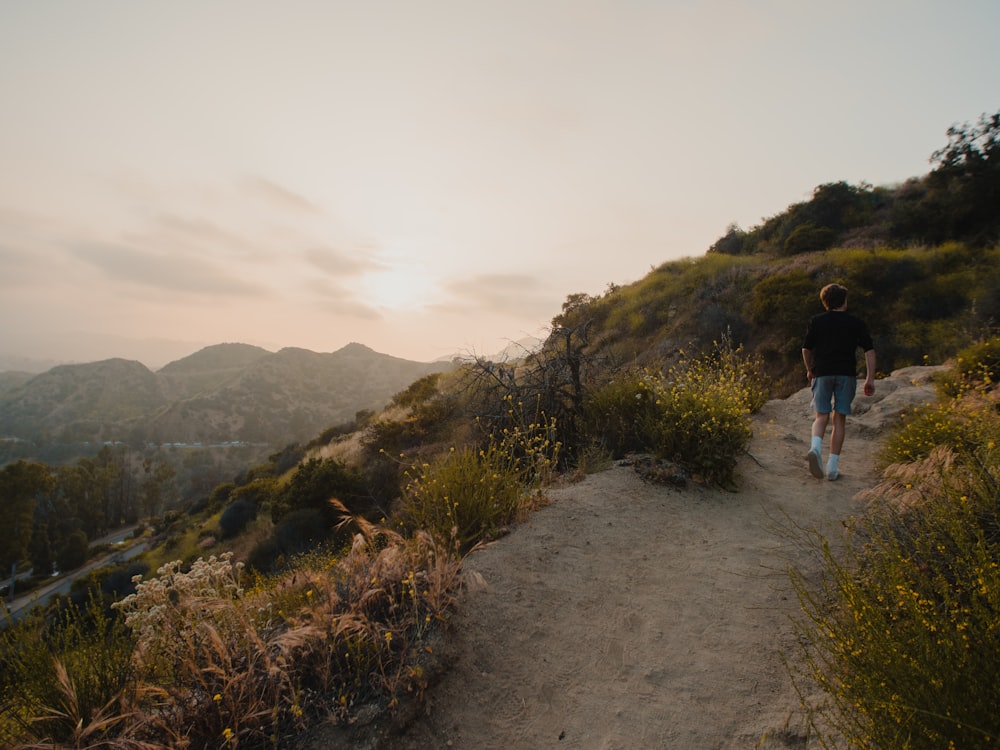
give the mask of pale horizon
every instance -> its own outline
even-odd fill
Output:
[[[734,222],[746,230],[833,181],[889,186],[928,173],[931,153],[947,144],[947,128],[999,110],[1000,5],[990,0],[935,2],[758,3],[628,0],[617,2],[290,2],[136,3],[119,0],[43,0],[0,4],[0,360],[91,361],[113,357],[137,359],[153,369],[209,345],[231,342],[332,352],[353,341],[401,358],[428,362],[460,352],[491,354],[524,337],[542,337],[568,295],[636,281],[666,261],[702,255]]]

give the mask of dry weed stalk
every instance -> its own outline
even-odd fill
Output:
[[[938,497],[948,488],[973,481],[971,473],[958,462],[955,452],[946,446],[936,446],[926,458],[910,462],[892,464],[884,469],[881,481],[876,485],[859,493],[857,498],[867,502],[870,507],[876,504],[884,505],[898,512],[904,512],[918,505],[928,497]]]
[[[83,716],[76,686],[59,658],[53,658],[53,666],[61,699],[59,707],[45,707],[40,715],[32,721],[36,724],[48,724],[54,721],[69,728],[66,740],[58,742],[48,739],[36,737],[27,744],[20,746],[28,750],[97,750],[102,747],[111,750],[151,750],[158,746],[121,736],[129,734],[129,728],[120,726],[134,721],[134,715],[130,712],[121,713],[121,695],[116,695],[102,707],[89,716]]]

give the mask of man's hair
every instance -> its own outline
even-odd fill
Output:
[[[835,283],[824,286],[820,293],[820,298],[824,306],[828,310],[835,310],[841,307],[845,304],[847,297],[847,288]]]

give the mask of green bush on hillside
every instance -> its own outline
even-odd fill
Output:
[[[836,233],[828,227],[818,226],[811,223],[805,223],[798,226],[788,234],[783,244],[783,251],[785,255],[796,255],[804,252],[824,250],[830,247],[836,241]]]
[[[752,435],[749,420],[749,406],[743,393],[733,388],[734,382],[695,361],[681,370],[672,370],[666,378],[651,377],[648,384],[653,393],[656,406],[656,419],[650,427],[651,446],[658,456],[677,461],[691,470],[694,475],[706,481],[726,485],[733,484],[737,458],[746,450]]]
[[[27,733],[76,746],[88,736],[98,739],[110,728],[120,723],[132,696],[135,674],[132,658],[135,642],[122,620],[106,610],[100,598],[92,595],[83,606],[69,604],[48,618],[39,608],[18,624],[8,622],[0,637],[0,747],[12,747]],[[100,726],[105,719],[111,719],[110,727]]]
[[[901,416],[901,422],[886,438],[878,457],[880,466],[916,461],[927,457],[938,446],[946,447],[962,458],[1000,442],[1000,421],[997,417],[998,403],[997,376],[1000,372],[1000,338],[992,338],[972,345],[959,352],[955,368],[938,378],[938,388],[941,396],[937,403],[916,407]]]
[[[901,423],[887,436],[878,456],[878,464],[883,467],[898,463],[913,462],[928,457],[934,448],[942,446],[961,452],[966,451],[976,444],[976,426],[960,413],[960,406],[955,402],[949,401],[916,407],[901,416]]]
[[[649,451],[683,465],[705,482],[732,485],[737,458],[745,451],[751,437],[750,414],[759,410],[767,399],[768,385],[759,358],[747,356],[742,349],[724,341],[702,357],[690,360],[685,359],[665,373],[648,370],[623,374],[594,389],[587,397],[584,408],[588,432],[596,445],[617,457],[631,451]]]
[[[1000,735],[1000,582],[1000,507],[996,490],[996,459],[985,473],[956,471],[947,451],[939,448],[927,459],[896,471],[874,496],[878,504],[862,523],[851,554],[840,560],[825,546],[826,573],[820,590],[809,590],[800,579],[797,585],[807,620],[801,624],[809,674],[832,699],[825,717],[853,747],[924,749],[994,747]]]
[[[958,395],[962,390],[972,387],[984,388],[990,390],[1000,383],[1000,337],[994,337],[976,343],[960,351],[957,356],[957,364],[955,370],[956,387],[950,391],[950,395]]]
[[[649,450],[649,428],[656,418],[653,390],[648,386],[649,374],[643,371],[623,373],[589,392],[583,405],[585,429],[597,447],[610,453],[612,457],[619,458],[628,453]]]
[[[553,440],[555,425],[550,419],[537,424],[502,429],[499,434],[488,438],[485,447],[466,446],[452,449],[444,455],[406,471],[408,481],[403,494],[401,515],[402,523],[407,530],[425,529],[440,541],[455,543],[458,552],[466,552],[479,541],[495,537],[500,530],[519,520],[529,501],[529,491],[538,487],[555,466],[560,448]]]
[[[821,538],[825,571],[819,587],[809,586],[801,576],[793,576],[806,619],[799,623],[806,673],[829,695],[830,703],[818,712],[851,746],[898,749],[996,747],[1000,732],[1000,588],[1000,421],[991,371],[995,363],[995,340],[965,349],[960,366],[946,382],[942,401],[915,412],[886,442],[883,482],[865,494],[870,506],[855,524],[844,554],[835,554]]]

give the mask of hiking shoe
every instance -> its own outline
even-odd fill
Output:
[[[830,481],[836,481],[839,477],[839,470],[833,469],[835,470],[830,470],[827,474],[826,478]]]
[[[811,474],[815,477],[822,479],[824,474],[821,462],[821,457],[819,452],[811,449],[807,454],[807,458]]]

